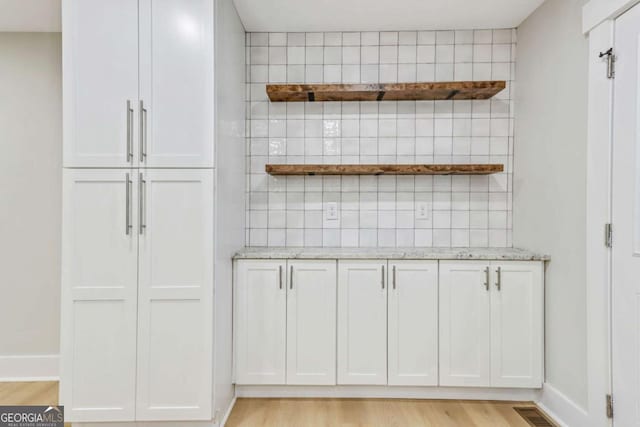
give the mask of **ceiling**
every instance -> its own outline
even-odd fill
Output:
[[[448,29],[508,28],[516,27],[545,0],[233,0],[247,31],[342,31]],[[20,31],[57,32],[61,30],[60,13],[60,0],[0,0],[0,31]]]
[[[321,31],[356,31],[401,30],[468,29],[515,28],[545,0],[233,0],[247,31],[296,31],[300,32]]]
[[[0,0],[0,32],[57,32],[61,31],[61,4],[60,0]]]

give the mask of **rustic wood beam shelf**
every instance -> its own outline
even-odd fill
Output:
[[[308,164],[267,164],[265,168],[267,173],[274,175],[305,175],[309,176],[318,175],[485,175],[497,173],[504,171],[504,165],[500,164],[406,164],[398,165],[384,164],[354,165],[324,164],[320,165]]]
[[[303,84],[267,85],[267,92],[269,99],[273,102],[303,102],[326,101],[378,101],[389,100],[393,101],[412,100],[458,100],[489,99],[507,87],[505,81],[463,81],[461,82],[433,82],[411,83],[361,84]]]

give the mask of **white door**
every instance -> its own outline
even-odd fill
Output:
[[[388,385],[425,386],[438,386],[438,261],[389,261],[388,326]]]
[[[285,384],[286,340],[286,262],[282,261],[241,260],[236,262],[235,279],[235,338],[236,384],[260,385],[262,384],[277,385]]]
[[[134,178],[128,170],[106,170],[64,170],[63,175],[63,228],[61,366],[61,404],[65,404],[68,421],[133,421],[135,412],[137,268],[137,192]]]
[[[287,368],[286,383],[292,385],[336,385],[336,261],[309,261],[288,261],[287,319]]]
[[[488,262],[474,261],[440,261],[439,304],[440,313],[439,317],[440,333],[439,347],[440,379],[440,386],[490,386],[490,270]]]
[[[140,165],[150,167],[213,167],[214,111],[214,72],[213,15],[214,0],[140,0],[140,104],[136,105],[136,113],[140,118]]]
[[[612,339],[613,398],[615,403],[614,425],[619,426],[640,426],[640,230],[640,95],[638,83],[640,79],[638,63],[640,59],[640,6],[636,6],[616,20],[616,62],[613,151],[612,220],[614,232],[612,255]]]
[[[139,254],[138,378],[136,419],[141,420],[211,420],[213,275],[213,170],[154,170],[139,172],[139,227],[135,230],[139,237]]]
[[[63,77],[64,167],[128,167],[136,164],[137,125],[138,85],[138,0],[64,0],[62,12],[63,26]]]
[[[386,261],[374,260],[368,261],[339,261],[338,288],[338,384],[348,385],[352,384],[387,385],[387,298]]]
[[[491,387],[505,387],[540,388],[542,384],[543,358],[543,264],[539,262],[505,262],[501,263],[492,263],[491,318]]]

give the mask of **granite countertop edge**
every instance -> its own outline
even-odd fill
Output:
[[[272,247],[248,247],[238,251],[232,259],[364,259],[433,260],[494,260],[531,261],[550,261],[550,256],[545,254],[518,248],[391,248],[387,249],[383,248],[294,248]]]

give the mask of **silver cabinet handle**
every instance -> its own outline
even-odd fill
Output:
[[[501,267],[497,267],[496,271],[497,275],[496,287],[498,291],[501,291]]]
[[[283,285],[283,268],[281,264],[279,267],[279,289],[282,289]]]
[[[395,291],[396,287],[396,267],[394,264],[392,272],[393,288]]]
[[[486,267],[484,271],[485,273],[485,280],[484,285],[487,291],[489,290],[489,284],[490,280],[489,276],[490,274],[489,267]]]
[[[383,291],[385,288],[385,267],[386,266],[382,265],[381,274],[381,284]]]
[[[146,180],[145,180],[142,172],[139,175],[139,234],[142,235],[146,229]]]
[[[126,224],[126,235],[129,235],[132,227],[131,220],[131,184],[130,175],[128,172],[126,175],[126,202],[125,206],[126,212],[126,216],[125,220]]]
[[[139,112],[139,119],[140,127],[139,131],[140,151],[139,153],[141,162],[145,162],[144,161],[146,157],[147,141],[147,109],[144,108],[144,101],[140,99]]]
[[[290,289],[293,289],[293,275],[294,269],[293,265],[291,266],[290,267],[290,274],[289,278],[290,284]]]
[[[133,110],[131,107],[131,101],[127,100],[126,104],[127,114],[127,162],[131,162],[133,158]]]

